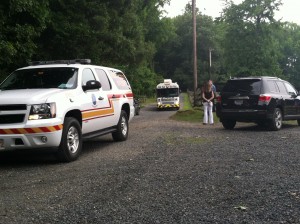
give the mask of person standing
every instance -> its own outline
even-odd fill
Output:
[[[213,94],[214,92],[214,98],[216,97],[216,86],[214,85],[212,80],[209,80],[210,85],[211,83]],[[215,112],[216,110],[215,100],[213,99],[212,101],[213,105],[213,107],[212,111]]]
[[[204,86],[202,93],[203,105],[204,115],[203,119],[203,123],[204,125],[208,124],[208,123],[212,125],[214,124],[213,117],[212,108],[213,110],[213,105],[214,93],[212,89],[212,82],[210,82],[208,81]]]
[[[216,89],[215,85],[214,85],[212,80],[210,80],[208,81],[212,88],[212,90],[215,94],[216,91]]]

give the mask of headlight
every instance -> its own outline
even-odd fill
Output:
[[[44,103],[46,104],[41,104],[31,105],[31,108],[29,116],[29,120],[47,119],[51,118],[55,118],[56,116],[56,104],[54,103]]]

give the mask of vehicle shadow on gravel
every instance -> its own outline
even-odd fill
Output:
[[[264,126],[260,126],[255,124],[249,124],[241,126],[237,126],[233,129],[235,130],[244,131],[266,132],[270,132],[270,130],[268,130],[268,128]],[[283,124],[282,129],[280,130],[291,129],[295,129],[299,127],[298,125],[288,124]],[[227,130],[223,129],[226,131],[229,131]]]
[[[18,167],[32,165],[42,166],[43,165],[55,164],[59,162],[58,161],[55,155],[55,150],[46,150],[40,151],[40,149],[30,149],[30,150],[23,151],[25,150],[20,150],[10,151],[0,152],[0,167],[12,167],[10,166]]]
[[[42,165],[57,164],[61,163],[56,156],[56,151],[58,150],[53,149],[49,150],[41,149],[28,149],[26,150],[22,150],[6,151],[0,152],[0,167],[12,167],[10,166],[19,167],[33,165],[41,166]],[[95,153],[96,151],[100,151],[104,149],[108,146],[114,142],[110,136],[104,136],[102,137],[84,141],[83,147],[79,161],[83,155],[84,156]]]
[[[81,156],[85,154],[91,154],[95,152],[95,151],[99,151],[103,150],[112,144],[114,144],[114,142],[111,136],[108,134],[107,136],[103,136],[96,138],[88,140],[85,140],[83,143],[83,149],[81,155]],[[79,158],[80,160],[80,157]]]

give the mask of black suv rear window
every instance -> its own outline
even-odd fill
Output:
[[[262,81],[259,79],[243,79],[239,80],[228,80],[228,81],[224,87],[223,90],[223,92],[231,92],[245,94],[250,94],[259,95],[261,91],[261,87]]]

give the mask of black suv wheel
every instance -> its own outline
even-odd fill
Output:
[[[274,111],[272,119],[271,118],[269,126],[270,130],[275,131],[277,131],[281,129],[282,125],[282,113],[280,109],[278,108],[277,107]]]
[[[222,124],[225,129],[229,129],[230,130],[234,129],[235,125],[236,125],[236,121],[234,120],[224,120],[223,119]]]

